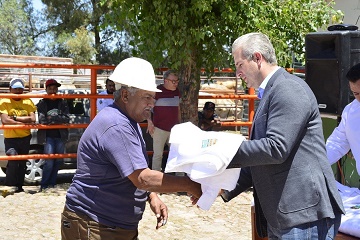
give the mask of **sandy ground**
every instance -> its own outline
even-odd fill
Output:
[[[219,196],[209,211],[204,211],[196,207],[192,206],[188,197],[183,195],[173,194],[162,194],[160,197],[167,205],[169,209],[169,220],[165,227],[155,231],[156,218],[147,206],[139,228],[139,240],[145,240],[149,239],[196,240],[251,239],[251,226],[250,205],[252,197],[252,193],[248,192],[241,195],[229,203],[224,203]],[[25,192],[11,195],[4,197],[0,196],[0,240],[36,240],[40,239],[53,240],[60,239],[60,215],[64,205],[66,190],[69,183],[61,184],[59,188],[52,192],[38,193],[38,186],[25,186]]]

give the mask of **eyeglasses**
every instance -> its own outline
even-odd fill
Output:
[[[178,84],[179,82],[179,80],[165,79],[171,82],[173,84]]]

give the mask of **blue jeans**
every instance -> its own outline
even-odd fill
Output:
[[[62,159],[45,159],[45,162],[43,166],[42,179],[41,184],[41,188],[44,189],[50,187],[54,187],[56,184],[56,180],[59,167],[62,163]],[[44,153],[49,154],[56,154],[56,153],[60,154],[64,153],[65,145],[61,138],[53,138],[47,137],[46,139],[46,143],[44,147]]]
[[[271,240],[275,239],[294,240],[311,240],[309,239],[318,240],[333,240],[337,234],[341,221],[341,213],[336,213],[334,218],[325,218],[318,220],[314,222],[307,223],[300,225],[287,229],[279,229],[271,227],[268,223],[268,238]]]

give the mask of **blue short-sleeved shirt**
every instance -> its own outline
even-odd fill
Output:
[[[137,189],[127,177],[136,170],[140,169],[144,169],[148,167],[148,161],[145,143],[142,136],[140,126],[133,120],[127,116],[113,103],[107,108],[103,109],[92,121],[87,128],[80,140],[77,155],[77,169],[74,177],[66,196],[66,205],[69,209],[79,213],[83,213],[87,215],[97,222],[110,226],[119,227],[126,229],[137,229],[139,221],[141,220],[147,198],[146,191]]]

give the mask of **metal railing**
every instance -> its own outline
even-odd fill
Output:
[[[23,94],[8,94],[4,93],[0,94],[1,98],[59,98],[63,99],[72,98],[86,98],[90,99],[90,122],[96,115],[96,102],[97,98],[112,98],[112,95],[97,95],[97,70],[113,70],[116,66],[104,65],[80,65],[58,64],[47,64],[25,63],[26,64],[18,63],[0,63],[0,68],[53,68],[76,69],[90,69],[91,72],[90,77],[90,94],[58,94],[54,95],[42,94],[33,94],[29,93]],[[257,97],[254,89],[250,89],[248,94],[237,94],[236,89],[234,94],[217,94],[213,95],[199,96],[199,99],[227,99],[240,100],[249,99],[249,121],[243,122],[236,119],[232,122],[222,122],[219,124],[223,127],[236,126],[244,126],[248,127],[250,133],[255,110],[255,101]],[[89,124],[70,124],[54,125],[32,124],[26,124],[22,125],[0,125],[0,129],[50,129],[73,128],[86,128]],[[0,156],[0,160],[13,160],[36,159],[65,158],[76,158],[76,153],[68,153],[64,154],[34,154],[10,156]],[[31,93],[32,87],[32,80],[31,73],[29,73],[29,90]],[[146,127],[147,123],[140,123],[140,127]],[[152,155],[153,151],[148,151],[148,155]]]

